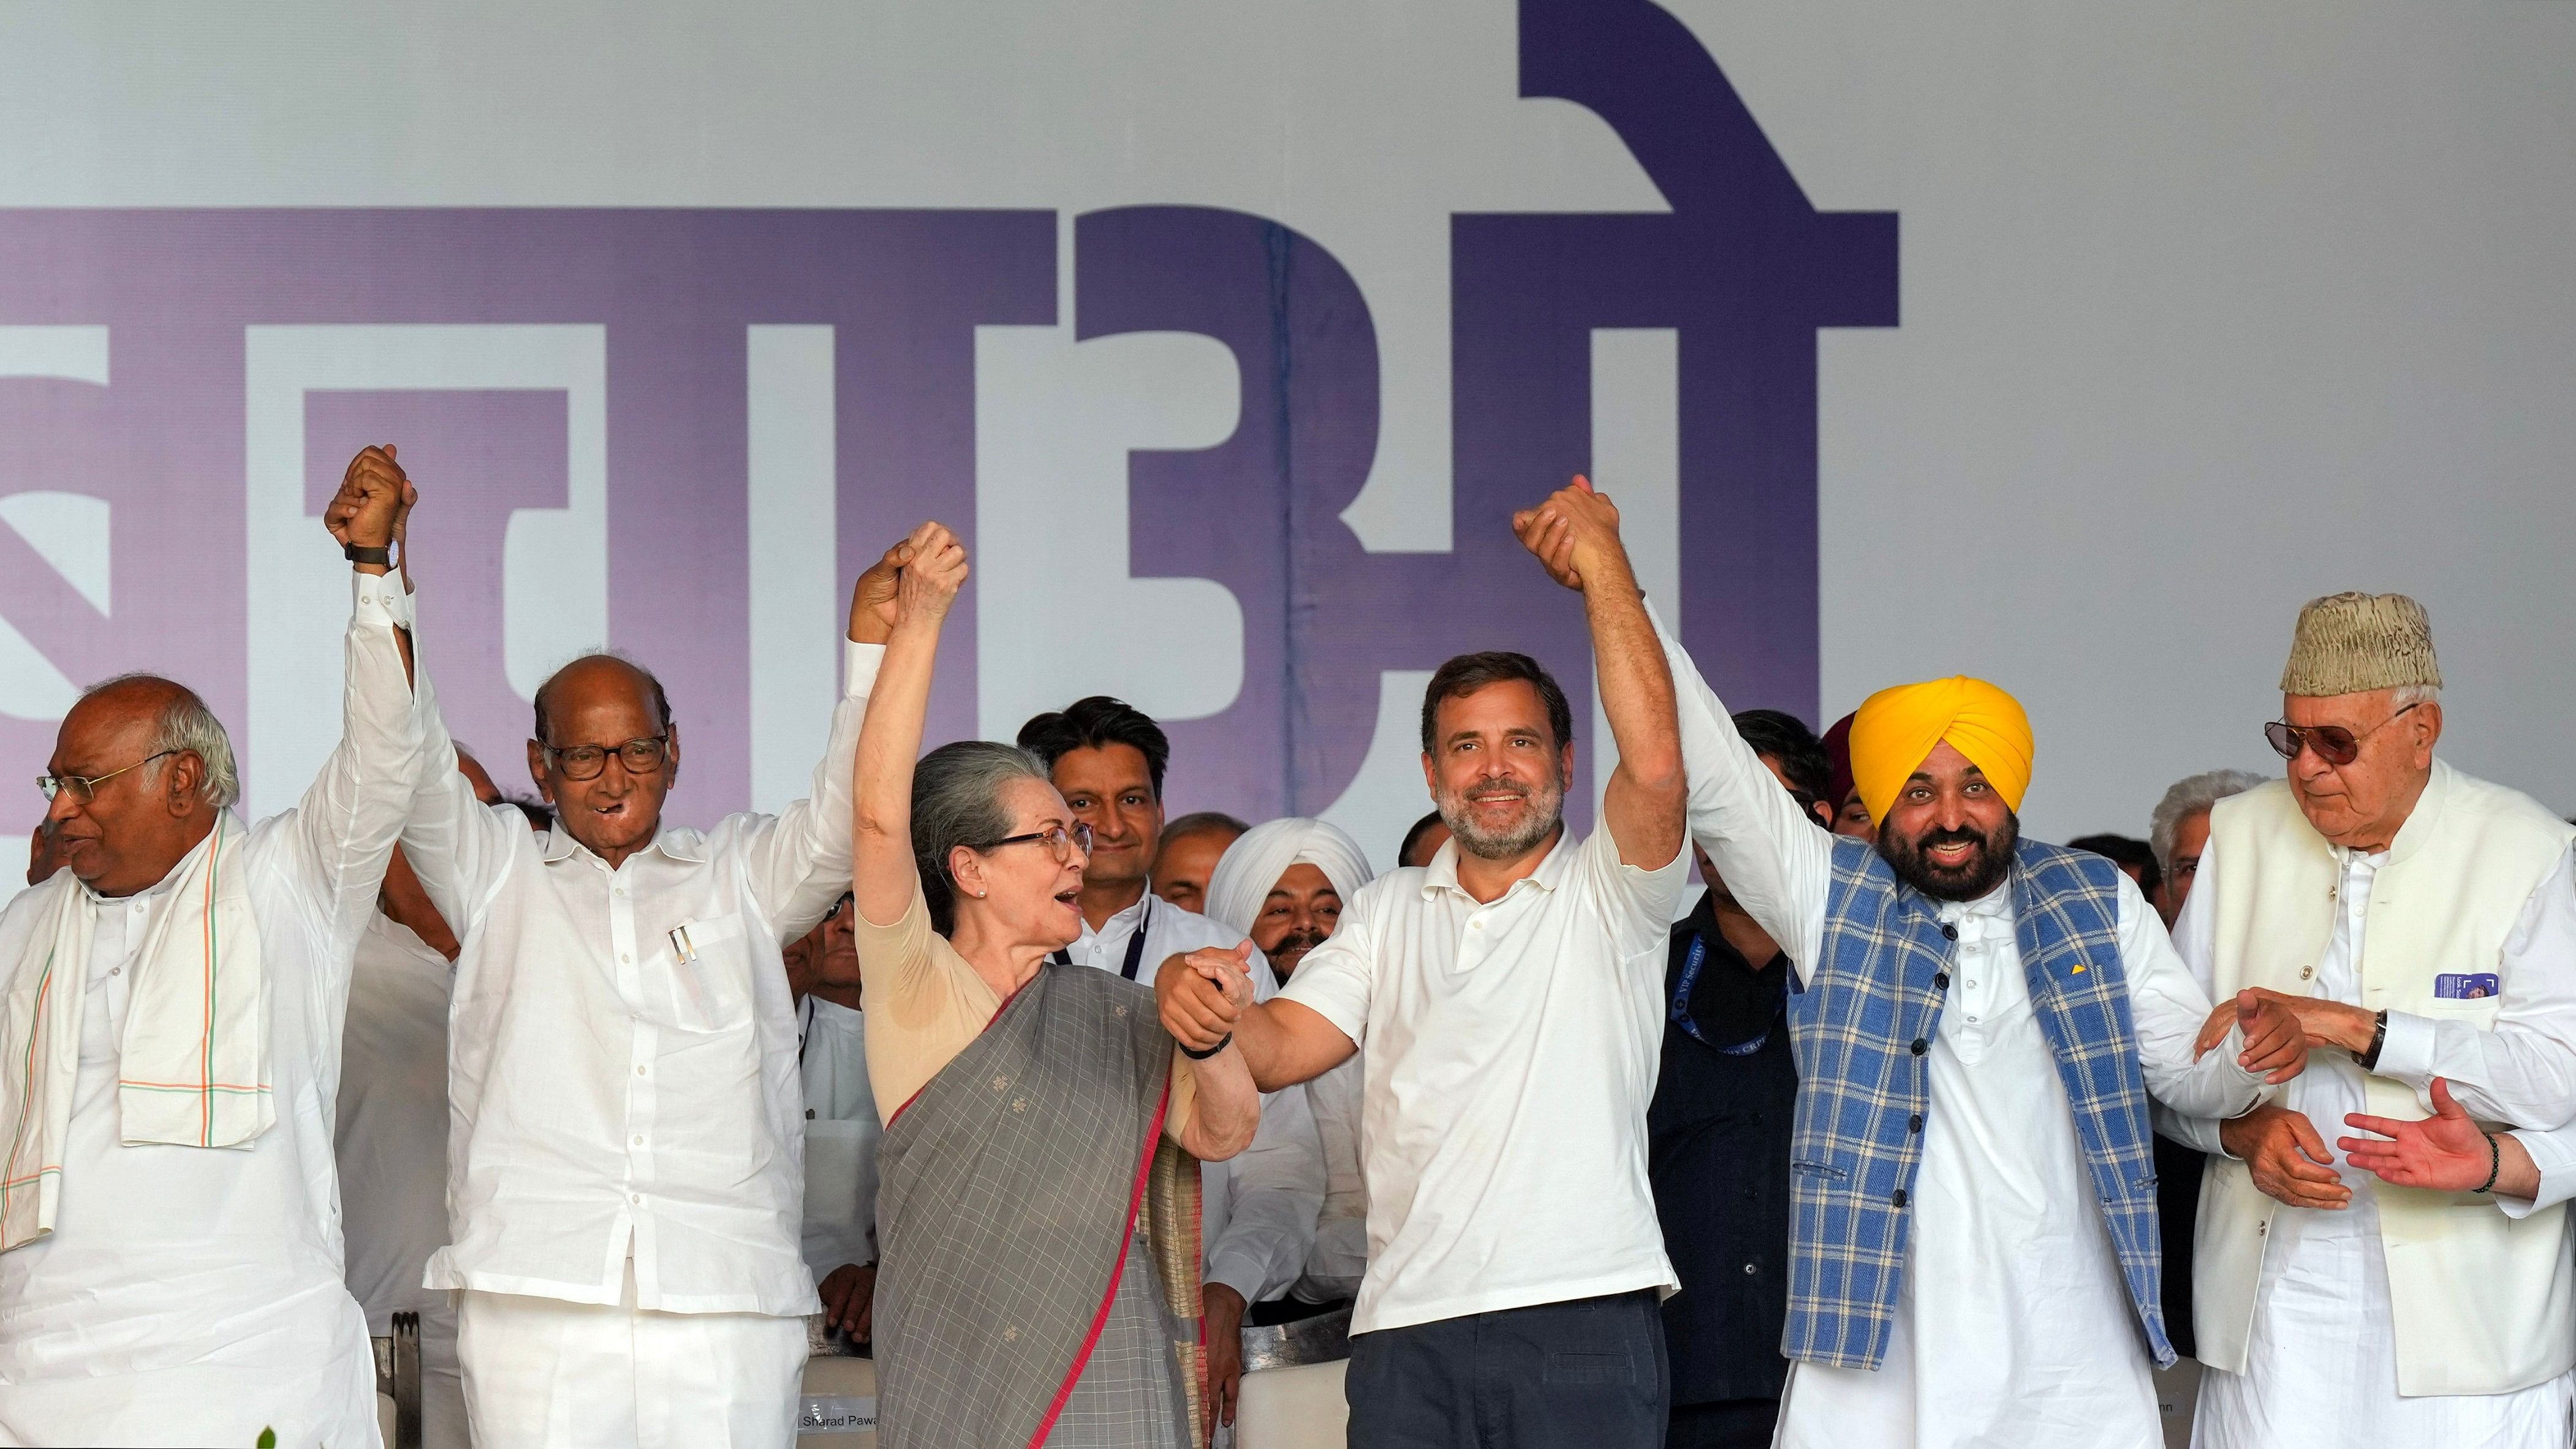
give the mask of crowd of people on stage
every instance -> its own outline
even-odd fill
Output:
[[[924,522],[856,579],[839,698],[808,799],[697,830],[665,820],[686,716],[643,663],[605,652],[567,663],[536,692],[524,798],[447,735],[402,543],[419,493],[388,446],[359,453],[323,521],[354,567],[340,742],[293,810],[246,822],[225,727],[183,683],[131,674],[89,688],[60,724],[26,890],[0,919],[0,1444],[373,1443],[376,1335],[419,1313],[431,1446],[787,1444],[816,1325],[873,1354],[888,1449],[1205,1447],[1235,1422],[1245,1328],[1347,1313],[1349,1443],[1378,1446],[2160,1446],[2154,1368],[2201,1360],[2194,1442],[2214,1448],[2570,1445],[2576,1408],[2576,829],[2525,795],[2450,767],[2429,618],[2404,595],[2333,594],[2297,614],[2269,740],[2284,776],[2218,769],[2176,782],[2133,838],[2036,843],[2018,830],[2037,743],[2013,696],[1967,676],[1886,687],[1822,734],[1778,709],[1728,710],[1636,583],[1611,499],[1579,477],[1510,521],[1587,621],[1613,768],[1588,837],[1565,826],[1578,742],[1567,693],[1526,654],[1462,654],[1431,676],[1420,719],[1428,813],[1399,841],[1361,842],[1326,820],[1166,812],[1167,736],[1151,717],[1104,695],[1036,716],[1010,742],[924,738],[943,629],[970,567],[956,534]]]

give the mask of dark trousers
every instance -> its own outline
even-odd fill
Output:
[[[1673,1406],[1665,1449],[1767,1449],[1773,1440],[1778,1408],[1777,1399],[1742,1399]]]
[[[1346,1380],[1351,1449],[1662,1449],[1670,1386],[1656,1294],[1643,1292],[1512,1309],[1366,1333],[1353,1338]]]

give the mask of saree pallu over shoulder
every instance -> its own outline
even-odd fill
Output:
[[[1046,1442],[1110,1321],[1133,1236],[1142,1231],[1153,1248],[1155,1291],[1187,1400],[1190,1443],[1198,1442],[1198,1168],[1163,1136],[1172,1049],[1148,990],[1097,970],[1049,965],[1003,1007],[991,1024],[895,1115],[880,1145],[879,1239],[883,1256],[875,1303],[881,1442],[888,1449],[1023,1449]]]

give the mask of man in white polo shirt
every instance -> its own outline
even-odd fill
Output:
[[[1675,1286],[1648,1185],[1646,1113],[1656,1077],[1667,930],[1685,887],[1684,784],[1673,683],[1618,536],[1616,509],[1580,482],[1551,499],[1552,528],[1569,531],[1619,767],[1606,791],[1601,830],[1579,842],[1564,832],[1562,798],[1577,777],[1568,701],[1536,661],[1507,652],[1460,656],[1440,668],[1426,692],[1423,728],[1425,779],[1454,838],[1425,867],[1394,870],[1352,895],[1334,935],[1312,950],[1274,1002],[1243,1007],[1234,1038],[1265,1091],[1309,1079],[1364,1052],[1364,1149],[1371,1255],[1357,1304],[1347,1388],[1351,1446],[1554,1445],[1660,1449],[1668,1394],[1657,1299]],[[1193,1051],[1224,1037],[1215,953],[1194,953],[1159,974],[1165,1023]]]

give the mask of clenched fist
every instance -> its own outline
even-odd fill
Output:
[[[1169,957],[1158,971],[1155,986],[1161,1018],[1168,1032],[1183,1046],[1199,1053],[1213,1050],[1232,1032],[1253,995],[1248,969],[1251,947],[1248,941],[1233,948],[1205,948]]]
[[[326,529],[336,541],[345,547],[387,548],[399,537],[418,493],[396,460],[394,445],[369,446],[355,456],[344,473],[343,483],[323,514]]]

